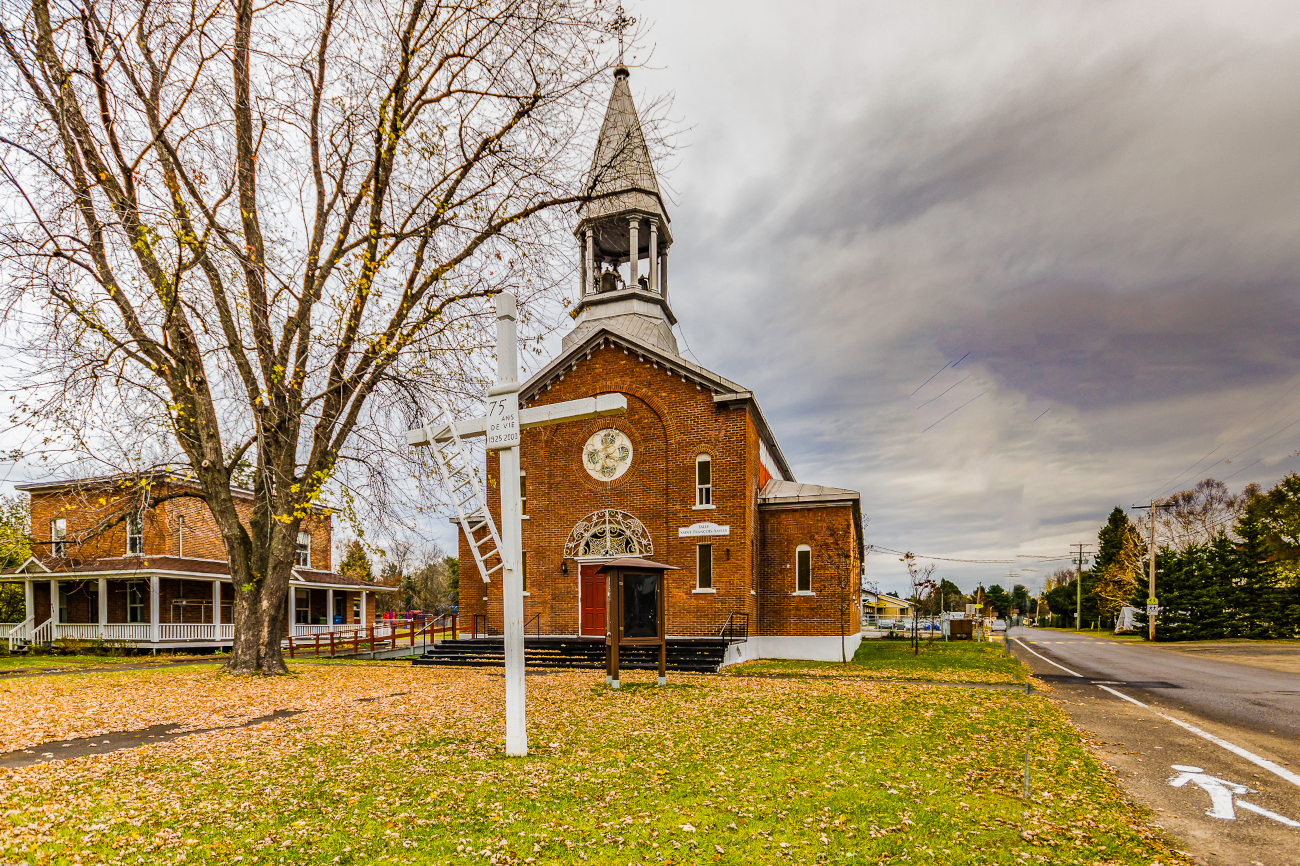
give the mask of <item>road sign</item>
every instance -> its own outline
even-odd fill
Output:
[[[489,392],[491,398],[488,402],[486,417],[487,424],[486,435],[486,450],[493,451],[520,446],[520,428],[518,393],[517,389],[494,395]]]
[[[1155,604],[1148,604],[1146,607],[1146,612],[1147,616],[1152,617],[1157,616],[1159,612],[1159,606]]]
[[[489,451],[498,451],[500,463],[501,528],[499,543],[495,537],[502,576],[502,587],[506,701],[506,755],[528,754],[524,680],[523,595],[521,563],[522,512],[519,485],[519,449],[521,429],[627,413],[626,398],[621,394],[605,394],[526,410],[521,414],[518,404],[518,366],[516,350],[516,297],[507,291],[497,296],[497,341],[498,383],[488,391],[488,411],[486,416],[455,422],[445,413],[438,427],[423,426],[406,432],[409,446],[430,446],[440,451],[451,447],[460,453],[464,473],[444,472],[444,484],[450,502],[461,502],[466,491],[456,488],[462,474],[472,477],[460,438],[485,435]],[[486,539],[475,540],[468,520],[459,520],[470,546],[487,544]],[[486,524],[492,522],[481,497],[475,500]]]
[[[1158,600],[1155,596],[1150,596],[1146,601],[1147,605],[1158,605]]]

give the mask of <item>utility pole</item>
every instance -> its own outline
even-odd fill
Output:
[[[1081,594],[1082,580],[1081,575],[1082,563],[1084,552],[1083,548],[1091,545],[1085,544],[1073,544],[1077,549],[1076,590],[1076,632],[1080,631],[1081,627]]]
[[[1158,614],[1158,600],[1156,594],[1156,560],[1155,535],[1155,516],[1157,508],[1167,508],[1174,507],[1172,503],[1166,502],[1157,503],[1153,498],[1147,506],[1131,506],[1135,509],[1149,509],[1149,592],[1146,608],[1148,621],[1149,641],[1154,642],[1155,636],[1156,621]]]

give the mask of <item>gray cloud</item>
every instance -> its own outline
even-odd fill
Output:
[[[1300,367],[1300,158],[1300,38],[1300,10],[1225,4],[1144,5],[992,4],[935,21],[950,5],[872,5],[858,31],[823,35],[768,8],[776,20],[747,26],[721,57],[688,56],[673,40],[696,44],[700,19],[661,15],[656,36],[691,132],[678,174],[680,206],[674,212],[674,304],[699,361],[757,390],[801,478],[862,489],[879,544],[965,558],[1004,558],[1023,552],[1065,553],[1065,543],[1090,539],[1109,508],[1148,496],[1265,405]],[[1288,468],[1289,433],[1214,470],[1222,476],[1261,461],[1231,482],[1270,481]],[[840,46],[811,44],[760,69],[753,56],[774,40],[806,37]],[[1230,444],[1250,445],[1295,407],[1288,397]],[[1006,565],[944,566],[963,582],[1000,580]],[[967,352],[971,357],[910,397],[928,375]],[[827,4],[818,11],[852,17],[851,4]],[[897,585],[901,569],[886,559],[884,573]]]

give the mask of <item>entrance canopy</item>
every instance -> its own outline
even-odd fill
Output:
[[[632,570],[642,569],[655,570],[680,570],[679,567],[663,564],[640,558],[621,558],[604,563],[597,571],[601,574],[613,569]]]

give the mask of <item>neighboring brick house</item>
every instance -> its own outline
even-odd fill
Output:
[[[601,197],[578,212],[581,294],[560,354],[520,388],[520,406],[539,406],[617,391],[627,398],[625,415],[524,430],[520,449],[526,634],[605,637],[605,577],[596,573],[600,564],[621,555],[639,556],[681,568],[667,573],[667,627],[670,637],[715,636],[744,622],[749,640],[735,647],[731,659],[762,657],[837,659],[854,651],[860,638],[860,589],[863,549],[858,492],[796,482],[752,392],[679,356],[667,283],[668,220],[627,84],[627,70],[619,69],[594,160],[590,187]],[[460,540],[462,621],[480,616],[489,634],[502,633],[501,581],[480,582],[463,533]],[[488,500],[495,518],[500,519],[498,461],[488,460]]]
[[[123,641],[156,648],[229,646],[233,638],[231,607],[233,595],[223,542],[212,514],[200,499],[173,495],[194,485],[177,474],[158,474],[147,479],[147,488],[115,478],[54,481],[16,485],[30,495],[32,558],[0,579],[24,584],[27,620],[11,628],[11,639],[47,641],[62,637]],[[393,592],[393,588],[369,584],[332,572],[332,517],[320,509],[302,521],[296,565],[292,574],[285,629],[300,634],[351,628],[374,620],[376,592]],[[252,492],[235,490],[236,503],[245,519],[251,514]]]

